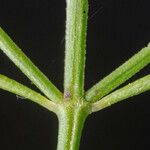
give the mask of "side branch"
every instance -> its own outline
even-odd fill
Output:
[[[94,102],[99,100],[103,97],[109,93],[121,84],[123,83],[139,71],[143,68],[150,63],[150,46],[149,46],[145,48],[144,48],[132,57],[122,65],[110,74],[100,81],[90,89],[86,92],[86,100]]]
[[[131,83],[124,87],[115,91],[107,96],[96,102],[92,104],[92,111],[95,112],[105,108],[112,105],[113,104],[128,98],[139,94],[144,92],[150,90],[150,75],[148,75],[144,77],[137,80],[132,83]]]
[[[5,76],[0,74],[0,89],[2,89],[10,92],[23,97],[26,99],[28,99],[38,104],[51,111],[56,112],[57,108],[56,110],[56,104],[46,98],[40,94],[21,84]]]
[[[10,38],[2,29],[1,27],[0,29],[0,48],[14,63],[33,83],[50,99],[53,101],[60,101],[62,98],[62,94],[49,80],[32,62],[31,61],[21,50]]]

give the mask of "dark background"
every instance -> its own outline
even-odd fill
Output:
[[[87,52],[86,71],[86,83],[85,88],[88,89],[100,79],[104,77],[143,47],[150,41],[150,0],[89,0],[90,6],[89,19]],[[65,17],[65,0],[0,0],[0,25],[33,61],[50,79],[60,90],[63,90],[63,82],[64,51]],[[121,102],[111,107],[89,116],[84,127],[80,150],[125,150],[150,149],[150,101],[150,92],[145,93],[131,98],[127,101]],[[20,150],[55,150],[57,141],[57,117],[52,113],[31,102],[19,99],[13,94],[0,90],[0,149],[5,150],[11,149]],[[15,66],[1,51],[0,54],[0,73],[8,76],[28,86],[33,89],[37,90],[30,82]],[[150,73],[150,65],[132,78],[126,84],[138,78]]]

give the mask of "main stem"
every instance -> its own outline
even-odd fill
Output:
[[[57,150],[78,150],[81,136],[82,129],[86,118],[90,112],[89,105],[85,100],[84,97],[85,92],[84,91],[84,80],[85,60],[86,38],[87,28],[88,6],[88,0],[66,0],[67,6],[66,10],[67,14],[66,21],[66,34],[65,57],[65,61],[64,84],[64,101],[60,103],[58,107],[58,111],[57,115],[59,120],[59,130]]]
[[[87,28],[88,8],[88,0],[66,0],[67,4],[66,13],[67,13],[66,18],[66,36],[65,55],[65,65],[64,82],[64,86],[65,98],[74,98],[78,99],[84,96],[84,79],[85,59],[86,39]]]
[[[67,103],[65,102],[59,109],[59,113],[57,114],[59,122],[59,130],[58,139],[57,150],[78,150],[79,148],[81,135],[84,124],[86,118],[90,113],[91,110],[89,106],[83,103],[81,104],[74,104],[71,102]]]

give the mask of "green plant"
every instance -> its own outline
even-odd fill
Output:
[[[18,47],[0,27],[0,48],[16,65],[41,91],[45,96],[42,95],[15,81],[5,76],[0,75],[0,88],[11,92],[24,97],[35,102],[56,114],[59,120],[58,150],[65,149],[65,150],[70,149],[74,150],[79,148],[79,143],[82,129],[85,120],[88,115],[92,113],[100,110],[126,98],[139,94],[150,89],[150,75],[144,77],[128,85],[113,92],[112,91],[127,80],[144,67],[150,62],[150,45],[144,48],[134,56],[109,75],[103,79],[85,93],[84,88],[84,69],[85,65],[86,33],[88,13],[88,0],[73,0],[67,2],[67,10],[66,33],[66,42],[65,63],[64,86],[64,94],[59,91],[47,78],[29,59]]]

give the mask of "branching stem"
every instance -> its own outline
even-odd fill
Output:
[[[144,48],[132,57],[122,65],[110,74],[100,81],[90,89],[86,92],[86,100],[92,102],[98,101],[99,100],[103,97],[109,93],[121,84],[123,83],[139,71],[143,68],[150,63],[150,46]]]
[[[113,92],[107,96],[103,98],[97,102],[92,104],[92,111],[95,112],[105,108],[112,105],[112,104],[116,103],[120,101],[128,98],[139,94],[144,92],[150,90],[150,75],[148,75],[144,77],[135,81],[132,83],[131,83],[124,87]]]
[[[95,85],[85,93],[84,88],[85,61],[86,39],[87,29],[88,7],[88,0],[66,0],[67,4],[66,37],[64,79],[64,96],[52,83],[31,61],[0,27],[0,48],[14,63],[48,98],[48,99],[40,94],[21,84],[7,77],[0,75],[0,88],[18,95],[37,103],[47,109],[53,112],[57,115],[59,122],[59,130],[57,150],[78,150],[82,131],[85,121],[87,117],[91,112],[95,112],[107,107],[117,102],[130,97],[141,93],[145,91],[150,90],[150,75],[142,78],[124,87],[113,92],[112,91],[139,71],[143,68],[150,63],[150,45],[139,52],[118,68]]]
[[[62,97],[62,94],[49,80],[32,62],[31,61],[21,50],[10,38],[2,29],[1,27],[0,29],[0,48],[15,64],[34,84],[50,99],[53,101],[61,101]]]
[[[26,99],[24,100],[30,100],[38,104],[51,111],[56,112],[57,110],[56,104],[46,98],[40,94],[21,84],[5,76],[0,74],[0,89],[2,89],[10,92],[23,97]]]

